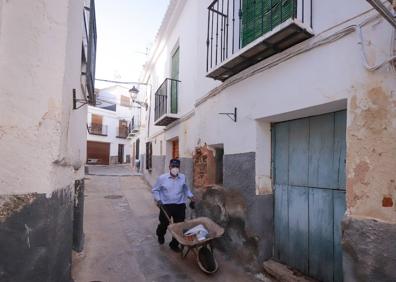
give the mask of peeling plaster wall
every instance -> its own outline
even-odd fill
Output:
[[[394,74],[383,73],[383,79],[380,80],[369,78],[369,83],[363,88],[359,88],[349,101],[347,136],[347,205],[351,215],[368,217],[396,223],[396,140],[396,81],[390,79]]]

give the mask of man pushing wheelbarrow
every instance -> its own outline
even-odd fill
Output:
[[[169,166],[169,172],[159,176],[152,190],[154,198],[159,208],[160,206],[159,223],[157,227],[156,232],[159,244],[164,244],[165,239],[164,239],[169,223],[168,217],[173,219],[173,223],[183,222],[185,219],[185,212],[187,199],[191,199],[190,207],[194,208],[195,199],[187,184],[185,175],[180,173],[180,160],[176,159],[171,159]],[[169,247],[176,252],[180,252],[179,242],[173,237],[171,242],[169,243]]]
[[[223,235],[224,229],[207,217],[201,217],[185,221],[185,212],[187,199],[191,200],[189,207],[194,210],[195,204],[195,198],[186,183],[186,177],[179,172],[180,166],[180,161],[176,159],[171,159],[169,166],[170,172],[159,176],[152,190],[154,198],[160,210],[159,219],[160,223],[157,227],[156,232],[159,244],[164,244],[164,236],[168,228],[172,235],[172,239],[168,246],[175,252],[181,252],[183,258],[186,257],[190,250],[196,255],[197,262],[201,270],[206,273],[211,274],[217,271],[218,265],[214,257],[211,241]]]

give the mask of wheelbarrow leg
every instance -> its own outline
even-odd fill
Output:
[[[186,246],[182,245],[181,250],[181,257],[184,258],[187,256],[191,249],[191,247]],[[187,249],[185,253],[184,252],[185,247]]]

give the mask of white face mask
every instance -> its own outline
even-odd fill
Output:
[[[175,167],[173,167],[173,169],[172,167],[170,171],[172,175],[177,176],[179,173],[179,168]]]

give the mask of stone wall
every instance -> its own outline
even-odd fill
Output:
[[[74,187],[72,186],[54,192],[48,198],[46,194],[39,194],[35,193],[5,196],[0,196],[0,274],[0,281],[15,282],[29,281],[34,282],[50,282],[54,281],[65,282],[71,282],[71,249],[73,238],[73,203]]]
[[[344,251],[343,255],[344,281],[358,282],[363,281],[372,281],[391,282],[396,281],[396,272],[395,268],[396,264],[396,225],[390,223],[379,221],[374,219],[356,218],[348,217],[343,222],[343,247]]]
[[[188,187],[193,191],[194,190],[193,181],[193,159],[191,158],[180,158],[181,164],[181,165],[180,169],[181,173],[185,174],[187,182]]]
[[[260,270],[262,261],[272,256],[273,233],[273,205],[272,196],[257,196],[255,193],[255,152],[229,155],[224,155],[223,164],[223,171],[224,187],[220,187],[197,189],[197,192],[202,200],[197,206],[197,214],[209,217],[225,228],[225,234],[220,240],[219,238],[217,247],[223,251],[236,258],[250,271],[256,271]]]

